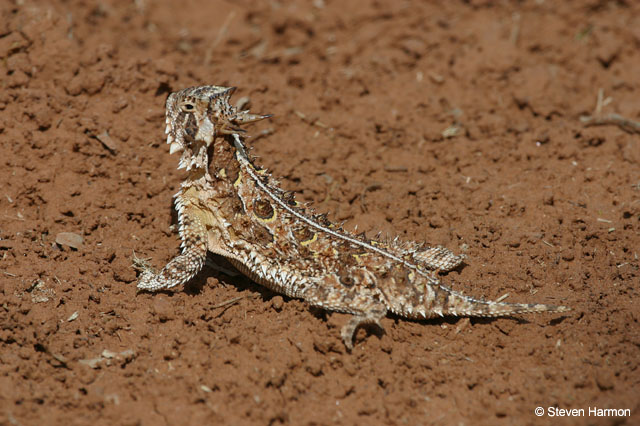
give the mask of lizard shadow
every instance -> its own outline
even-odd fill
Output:
[[[210,277],[217,279],[221,285],[235,287],[240,293],[247,290],[254,294],[258,294],[261,299],[265,302],[280,294],[256,283],[241,273],[226,259],[222,256],[209,253],[207,257],[207,261],[201,271],[185,285],[183,291],[188,295],[193,296],[201,294],[207,285],[207,279]],[[285,296],[281,295],[285,300],[290,299]]]
[[[509,315],[493,317],[456,316],[448,316],[423,319],[409,319],[393,313],[389,313],[387,317],[394,319],[396,322],[401,321],[408,321],[428,325],[448,325],[455,326],[460,320],[469,319],[471,325],[480,324],[491,324],[499,320],[510,320],[518,323],[519,324],[529,324],[533,323],[525,318],[513,315]],[[557,325],[561,323],[570,316],[567,315],[563,315],[549,321],[551,325]]]

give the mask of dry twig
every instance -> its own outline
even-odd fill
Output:
[[[580,120],[585,126],[608,125],[616,125],[628,133],[640,133],[640,122],[635,121],[627,118],[615,113],[607,114],[602,114],[602,109],[612,101],[611,97],[604,98],[603,88],[599,88],[598,93],[597,104],[593,115],[589,116],[581,116]]]

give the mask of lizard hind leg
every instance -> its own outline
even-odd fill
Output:
[[[341,336],[346,348],[351,351],[353,347],[353,341],[357,330],[361,325],[370,324],[374,324],[382,330],[385,330],[380,323],[380,320],[386,315],[387,311],[386,307],[373,307],[373,308],[364,312],[356,314],[341,328]]]
[[[386,315],[388,310],[385,304],[376,293],[364,288],[357,292],[351,291],[335,286],[331,286],[328,292],[326,287],[318,286],[313,286],[305,289],[303,293],[299,295],[308,303],[313,306],[319,307],[325,310],[346,313],[353,315],[350,319],[341,329],[341,336],[345,346],[349,352],[352,350],[354,337],[357,330],[361,325],[370,324],[374,324],[383,330],[380,320]],[[331,278],[325,277],[323,281],[331,283]]]
[[[206,238],[206,229],[196,215],[182,214],[181,218],[180,235],[182,239],[182,253],[171,260],[167,264],[161,271],[157,273],[142,260],[134,258],[134,267],[142,272],[137,286],[139,290],[156,291],[169,288],[187,283],[192,278],[201,270],[206,260],[207,251]]]

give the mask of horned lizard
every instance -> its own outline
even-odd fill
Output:
[[[340,333],[347,348],[351,350],[356,329],[366,323],[377,324],[389,311],[410,320],[446,316],[492,317],[535,312],[564,312],[569,308],[542,304],[516,304],[477,300],[454,291],[439,282],[438,273],[452,270],[463,262],[464,257],[439,246],[432,247],[416,242],[376,241],[346,231],[309,207],[296,201],[293,193],[284,191],[265,169],[257,166],[247,152],[240,125],[271,117],[238,110],[228,102],[236,88],[216,86],[191,87],[171,94],[166,101],[166,130],[170,153],[181,153],[179,168],[185,168],[188,175],[174,199],[178,214],[182,252],[157,273],[145,263],[137,262],[141,273],[137,288],[155,292],[186,283],[202,269],[208,251],[225,257],[241,272],[256,282],[289,297],[301,298],[310,304],[327,310],[353,314]]]

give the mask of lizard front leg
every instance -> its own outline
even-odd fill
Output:
[[[142,272],[137,286],[139,290],[156,291],[184,284],[196,275],[202,268],[205,262],[207,253],[207,236],[206,229],[196,214],[191,214],[189,210],[185,209],[180,216],[180,234],[182,241],[182,253],[174,258],[158,273],[140,259],[134,259],[134,266]]]

